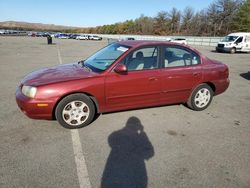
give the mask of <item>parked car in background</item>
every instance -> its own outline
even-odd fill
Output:
[[[133,37],[124,37],[126,38],[114,39],[114,40],[118,41],[131,40],[135,40],[135,38]]]
[[[102,40],[102,37],[100,37],[96,35],[90,35],[89,38],[89,40]]]
[[[168,41],[171,42],[173,42],[185,45],[187,45],[187,42],[185,38],[172,38]]]
[[[108,39],[108,44],[109,44],[121,41],[121,40],[116,39],[112,38],[108,38],[107,41]]]
[[[79,36],[81,35],[78,34],[70,34],[69,37],[69,39],[75,39]]]
[[[35,37],[44,37],[44,32],[30,32],[29,31],[28,36]]]
[[[227,65],[217,61],[209,59],[193,48],[169,42],[155,41],[130,41],[129,40],[110,44],[85,60],[77,63],[61,65],[49,68],[45,68],[28,74],[21,82],[16,91],[16,100],[19,107],[28,117],[38,119],[52,119],[55,117],[62,126],[68,128],[79,128],[87,125],[92,122],[96,114],[100,113],[132,109],[171,104],[185,103],[192,109],[198,111],[206,109],[210,104],[214,96],[222,93],[229,87],[229,71]]]
[[[88,40],[88,36],[86,35],[80,35],[76,37],[76,40]]]
[[[36,37],[43,37],[44,33],[42,32],[37,32],[36,35]]]
[[[50,32],[50,36],[54,38],[56,37],[54,36],[58,33]]]
[[[62,33],[55,33],[54,36],[54,38],[58,38],[61,34]]]
[[[217,46],[216,47],[216,51],[219,52],[228,52],[232,53],[239,52],[250,52],[250,33],[245,32],[241,32],[239,33],[232,33],[223,38],[222,41],[218,42]]]
[[[69,34],[61,33],[56,35],[55,34],[55,38],[64,39],[68,39],[69,38]]]
[[[48,32],[44,32],[43,35],[43,37],[47,37],[52,35]]]
[[[28,35],[30,37],[35,37],[36,35],[36,33],[34,32],[29,32]]]
[[[135,40],[135,38],[133,37],[126,37],[125,40]]]

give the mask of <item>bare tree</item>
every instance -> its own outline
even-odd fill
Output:
[[[211,27],[213,35],[223,35],[228,33],[232,26],[233,17],[235,16],[236,12],[240,5],[241,1],[242,0],[217,0],[209,6],[208,11],[208,16],[210,21],[209,23]]]
[[[141,34],[152,34],[154,31],[154,20],[153,18],[142,15],[137,19],[136,18],[135,23],[137,28],[137,32]]]
[[[218,26],[218,22],[220,18],[219,17],[219,11],[217,5],[215,3],[211,3],[213,4],[210,4],[207,11],[208,19],[208,24],[210,28],[210,33],[214,35],[212,36],[215,36],[217,31]]]
[[[190,34],[189,28],[190,30],[190,25],[191,19],[192,19],[194,15],[194,11],[193,8],[189,7],[186,7],[183,12],[182,15],[181,31],[185,34]]]
[[[168,13],[166,11],[162,11],[158,13],[154,20],[155,20],[154,22],[154,26],[155,34],[162,35],[166,34],[168,31],[168,26],[167,28],[168,24]]]
[[[180,24],[181,16],[181,12],[174,7],[168,14],[169,19],[170,29],[171,34],[177,33],[178,35],[180,31]]]

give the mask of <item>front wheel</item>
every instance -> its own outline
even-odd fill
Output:
[[[234,54],[236,52],[236,48],[233,47],[230,51],[231,54]]]
[[[214,92],[213,91],[210,86],[206,84],[201,84],[203,85],[199,85],[196,89],[195,88],[188,100],[187,105],[192,109],[197,111],[201,111],[207,108],[210,104],[212,100]]]
[[[90,123],[91,123],[95,115],[95,108],[93,103],[91,99],[87,96],[83,94],[72,94],[62,99],[58,104],[55,111],[55,115],[57,120],[62,126],[66,128],[73,129],[80,128],[86,126]]]

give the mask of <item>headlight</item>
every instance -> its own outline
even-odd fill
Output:
[[[32,98],[34,98],[36,94],[37,90],[37,88],[36,87],[28,86],[23,86],[22,89],[22,93],[26,96]]]

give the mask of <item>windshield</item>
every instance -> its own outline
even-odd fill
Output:
[[[223,38],[222,42],[233,42],[239,37],[237,36],[227,36]]]
[[[100,72],[104,71],[117,59],[130,48],[128,46],[124,46],[116,43],[114,43],[105,47],[99,51],[94,54],[84,61],[84,65],[91,69],[92,71],[96,72]]]

